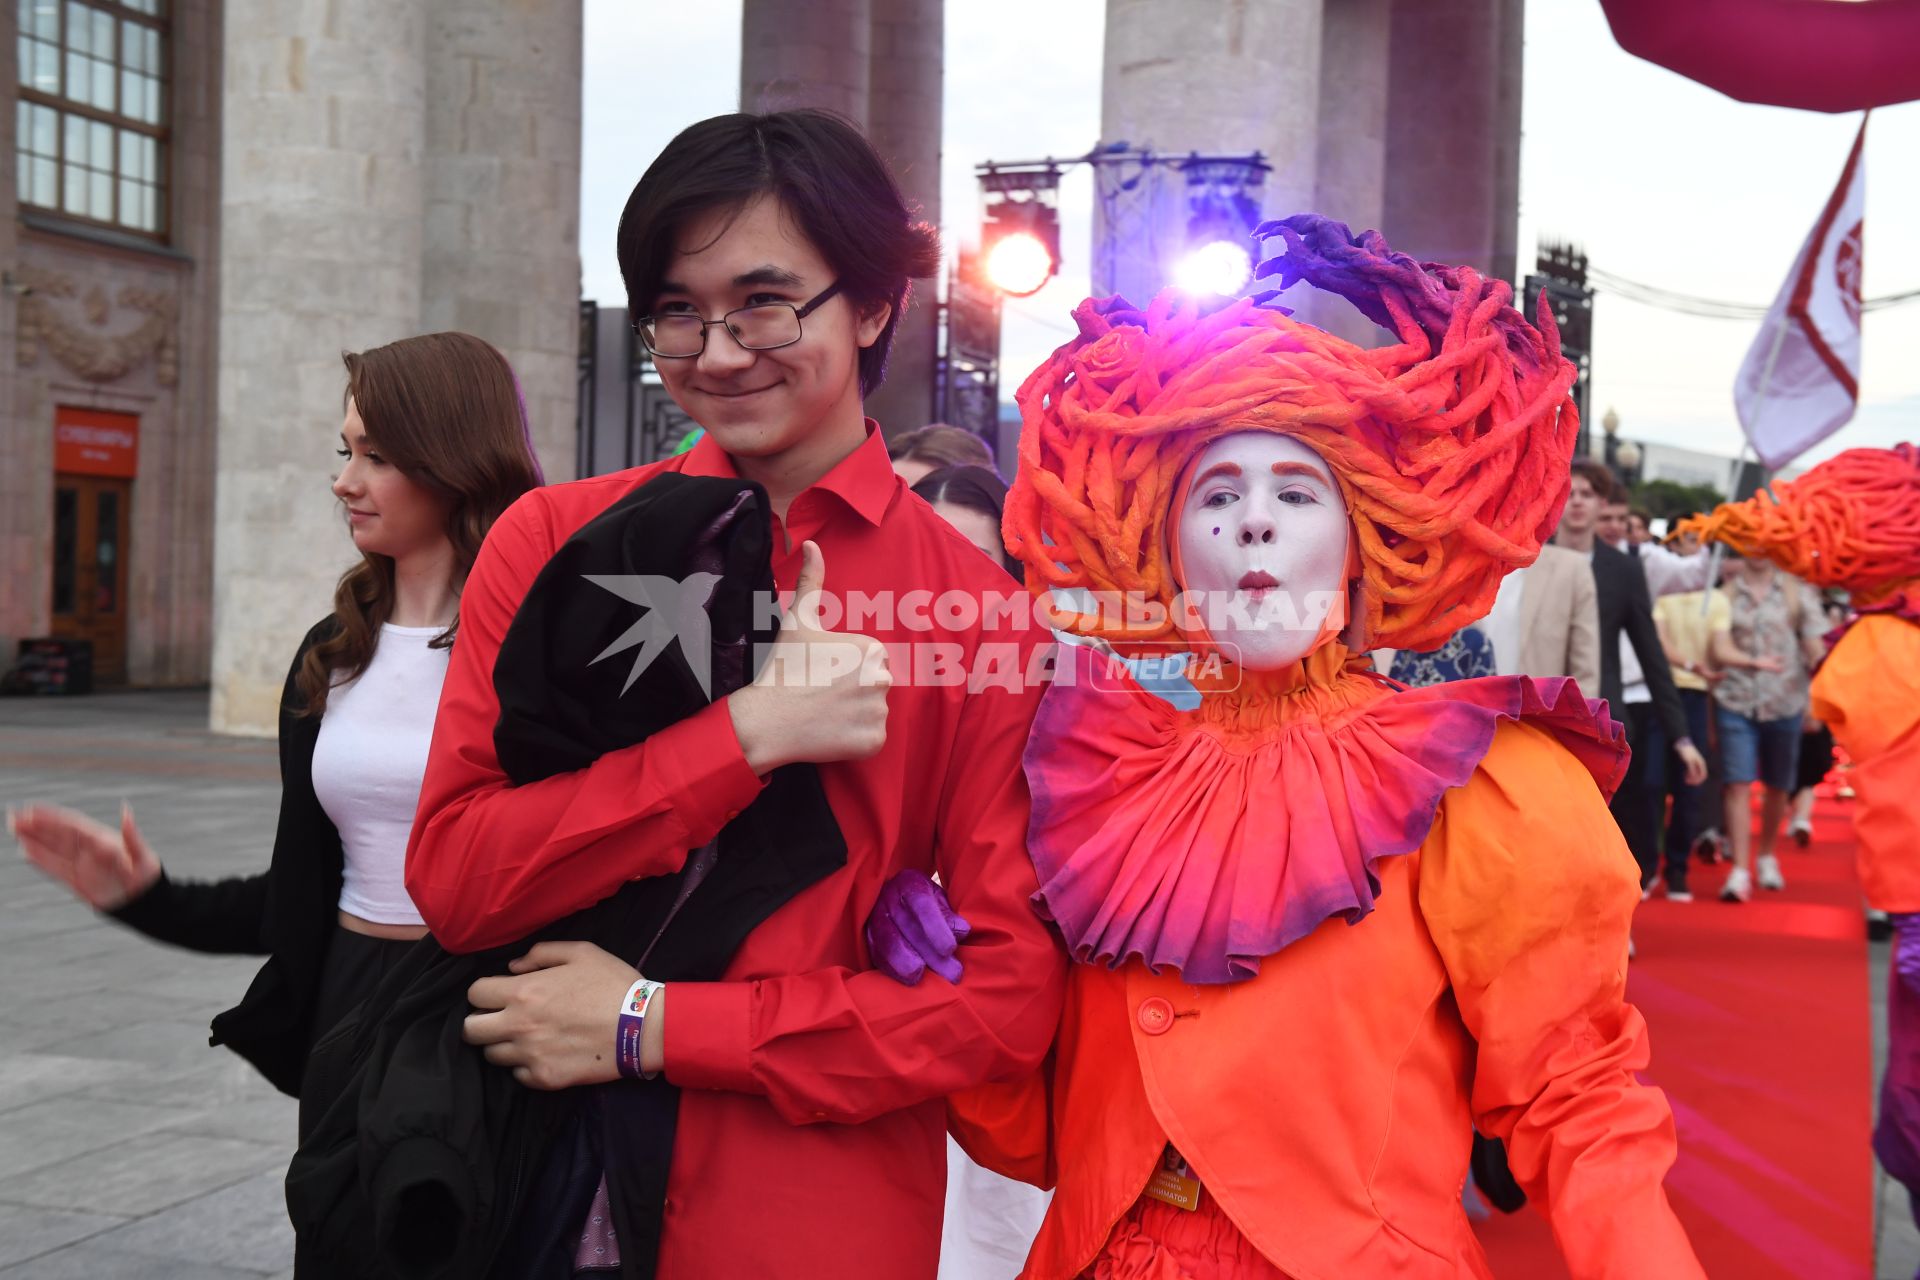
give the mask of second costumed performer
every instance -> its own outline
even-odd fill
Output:
[[[1637,869],[1605,807],[1626,762],[1619,728],[1568,679],[1486,678],[1409,690],[1371,673],[1369,648],[1428,649],[1488,611],[1502,575],[1533,560],[1564,506],[1577,417],[1551,319],[1528,325],[1505,284],[1394,253],[1379,236],[1303,214],[1261,229],[1287,245],[1261,272],[1341,294],[1399,341],[1370,351],[1296,321],[1261,297],[1203,310],[1172,292],[1139,311],[1117,297],[1081,305],[1079,333],[1021,387],[1022,457],[1005,531],[1034,591],[1116,593],[1163,607],[1165,618],[1069,613],[1062,624],[1122,651],[1192,649],[1201,706],[1186,713],[1137,688],[1095,647],[1067,649],[1070,672],[1046,693],[1027,753],[1039,909],[1059,924],[1076,962],[1048,1075],[955,1099],[953,1132],[979,1163],[1057,1191],[1023,1273],[1038,1280],[1294,1280],[1491,1274],[1459,1201],[1473,1127],[1506,1141],[1514,1176],[1547,1216],[1574,1277],[1692,1278],[1703,1274],[1661,1186],[1677,1148],[1668,1100],[1634,1076],[1650,1063],[1646,1025],[1624,995]]]
[[[1678,530],[1725,543],[1744,555],[1765,557],[1805,583],[1848,591],[1854,616],[1828,639],[1831,648],[1811,681],[1811,709],[1854,763],[1848,778],[1856,794],[1852,812],[1860,885],[1869,906],[1889,913],[1895,922],[1894,979],[1888,986],[1888,1055],[1873,1146],[1881,1165],[1908,1188],[1916,1218],[1920,1221],[1920,798],[1920,532],[1920,447],[1902,443],[1891,449],[1852,448],[1822,462],[1797,478],[1683,523]]]

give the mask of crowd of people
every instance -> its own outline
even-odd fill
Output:
[[[1809,678],[1828,620],[1817,596],[1711,520],[1664,547],[1601,466],[1574,457],[1578,412],[1550,317],[1524,318],[1504,283],[1414,259],[1315,214],[1268,223],[1269,275],[1344,299],[1388,332],[1386,346],[1356,347],[1257,299],[1090,299],[1073,314],[1078,333],[1022,385],[1018,465],[963,429],[938,424],[888,437],[864,414],[901,312],[938,250],[867,140],[836,116],[803,111],[715,117],[681,133],[640,179],[621,217],[618,252],[639,339],[701,434],[671,459],[615,474],[544,486],[511,368],[478,338],[429,334],[348,356],[335,492],[359,557],[292,657],[281,712],[282,805],[265,871],[213,884],[172,879],[128,811],[115,826],[45,805],[9,817],[26,856],[100,912],[167,943],[267,957],[251,989],[211,1030],[301,1105],[288,1189],[301,1276],[1022,1276],[1106,1280],[1484,1274],[1460,1194],[1475,1136],[1547,1217],[1575,1276],[1703,1274],[1661,1185],[1677,1146],[1667,1098],[1637,1077],[1653,1049],[1624,988],[1633,911],[1648,893],[1690,897],[1690,851],[1727,839],[1726,899],[1781,887],[1777,831],[1821,748],[1806,750]],[[960,679],[910,678],[898,655],[929,638],[905,610],[856,617],[852,604],[938,594],[929,626]],[[1044,625],[998,631],[1030,591]],[[642,647],[636,604],[675,634]],[[1700,536],[1733,543],[1721,585]]]
[[[1835,763],[1832,735],[1810,710],[1809,680],[1826,652],[1825,634],[1844,619],[1847,606],[1770,564],[1723,548],[1714,556],[1692,532],[1656,539],[1653,518],[1629,505],[1625,484],[1597,460],[1575,460],[1569,496],[1554,542],[1533,565],[1508,575],[1491,612],[1428,654],[1378,653],[1381,669],[1406,684],[1425,684],[1489,673],[1574,677],[1591,696],[1603,698],[1624,727],[1635,759],[1613,800],[1614,817],[1641,867],[1643,895],[1693,902],[1692,863],[1729,864],[1717,894],[1726,902],[1749,902],[1754,891],[1785,888],[1776,850],[1783,830],[1803,846],[1810,840],[1814,794]],[[1753,817],[1754,785],[1761,787],[1760,815]]]

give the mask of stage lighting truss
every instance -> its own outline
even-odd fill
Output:
[[[1060,233],[1057,198],[1061,170],[1084,164],[1113,172],[1116,189],[1129,192],[1177,173],[1185,182],[1184,226],[1176,212],[1171,229],[1161,220],[1163,240],[1144,225],[1131,228],[1108,227],[1108,235],[1147,236],[1148,242],[1178,246],[1161,268],[1177,286],[1197,295],[1234,296],[1245,290],[1253,273],[1253,231],[1260,221],[1264,185],[1271,168],[1260,152],[1234,155],[1160,154],[1122,142],[1100,145],[1082,157],[1012,162],[989,162],[975,168],[986,205],[979,260],[986,283],[1004,295],[1024,297],[1038,291],[1059,271]],[[1151,212],[1156,202],[1150,199],[1144,207]],[[1176,195],[1172,210],[1182,209]]]
[[[1004,294],[1023,298],[1037,292],[1057,273],[1060,254],[1060,235],[1057,202],[1059,170],[1051,161],[1039,164],[1010,166],[984,165],[978,174],[986,201],[980,260],[987,282]]]

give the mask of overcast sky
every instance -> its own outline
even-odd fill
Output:
[[[1581,242],[1596,266],[1640,282],[1721,300],[1769,303],[1838,176],[1859,119],[1748,106],[1624,54],[1611,39],[1597,0],[1530,0],[1525,71],[1520,244],[1524,267],[1540,233]],[[613,247],[618,214],[635,179],[677,130],[704,117],[738,109],[739,0],[674,7],[632,0],[586,0],[582,229],[584,295],[617,306],[623,299]],[[943,211],[950,241],[974,239],[979,209],[972,166],[984,160],[1082,154],[1098,139],[1103,0],[958,0],[947,5]],[[1624,435],[1730,454],[1742,443],[1731,409],[1731,384],[1758,323],[1677,315],[1601,294],[1595,316],[1593,409],[1617,408]],[[1877,111],[1868,130],[1865,291],[1870,296],[1920,288],[1920,103]],[[1803,462],[1847,446],[1920,438],[1920,302],[1866,314],[1861,415]],[[1062,274],[1039,294],[1011,304],[1003,334],[1004,394],[1072,330],[1067,313],[1087,292],[1092,188],[1086,169],[1071,171],[1062,186]]]

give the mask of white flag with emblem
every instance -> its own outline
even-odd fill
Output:
[[[1866,123],[1864,117],[1838,184],[1826,204],[1744,362],[1735,384],[1735,401],[1742,427],[1760,459],[1771,469],[1778,469],[1849,421],[1857,408],[1861,345],[1864,180],[1863,145]]]

